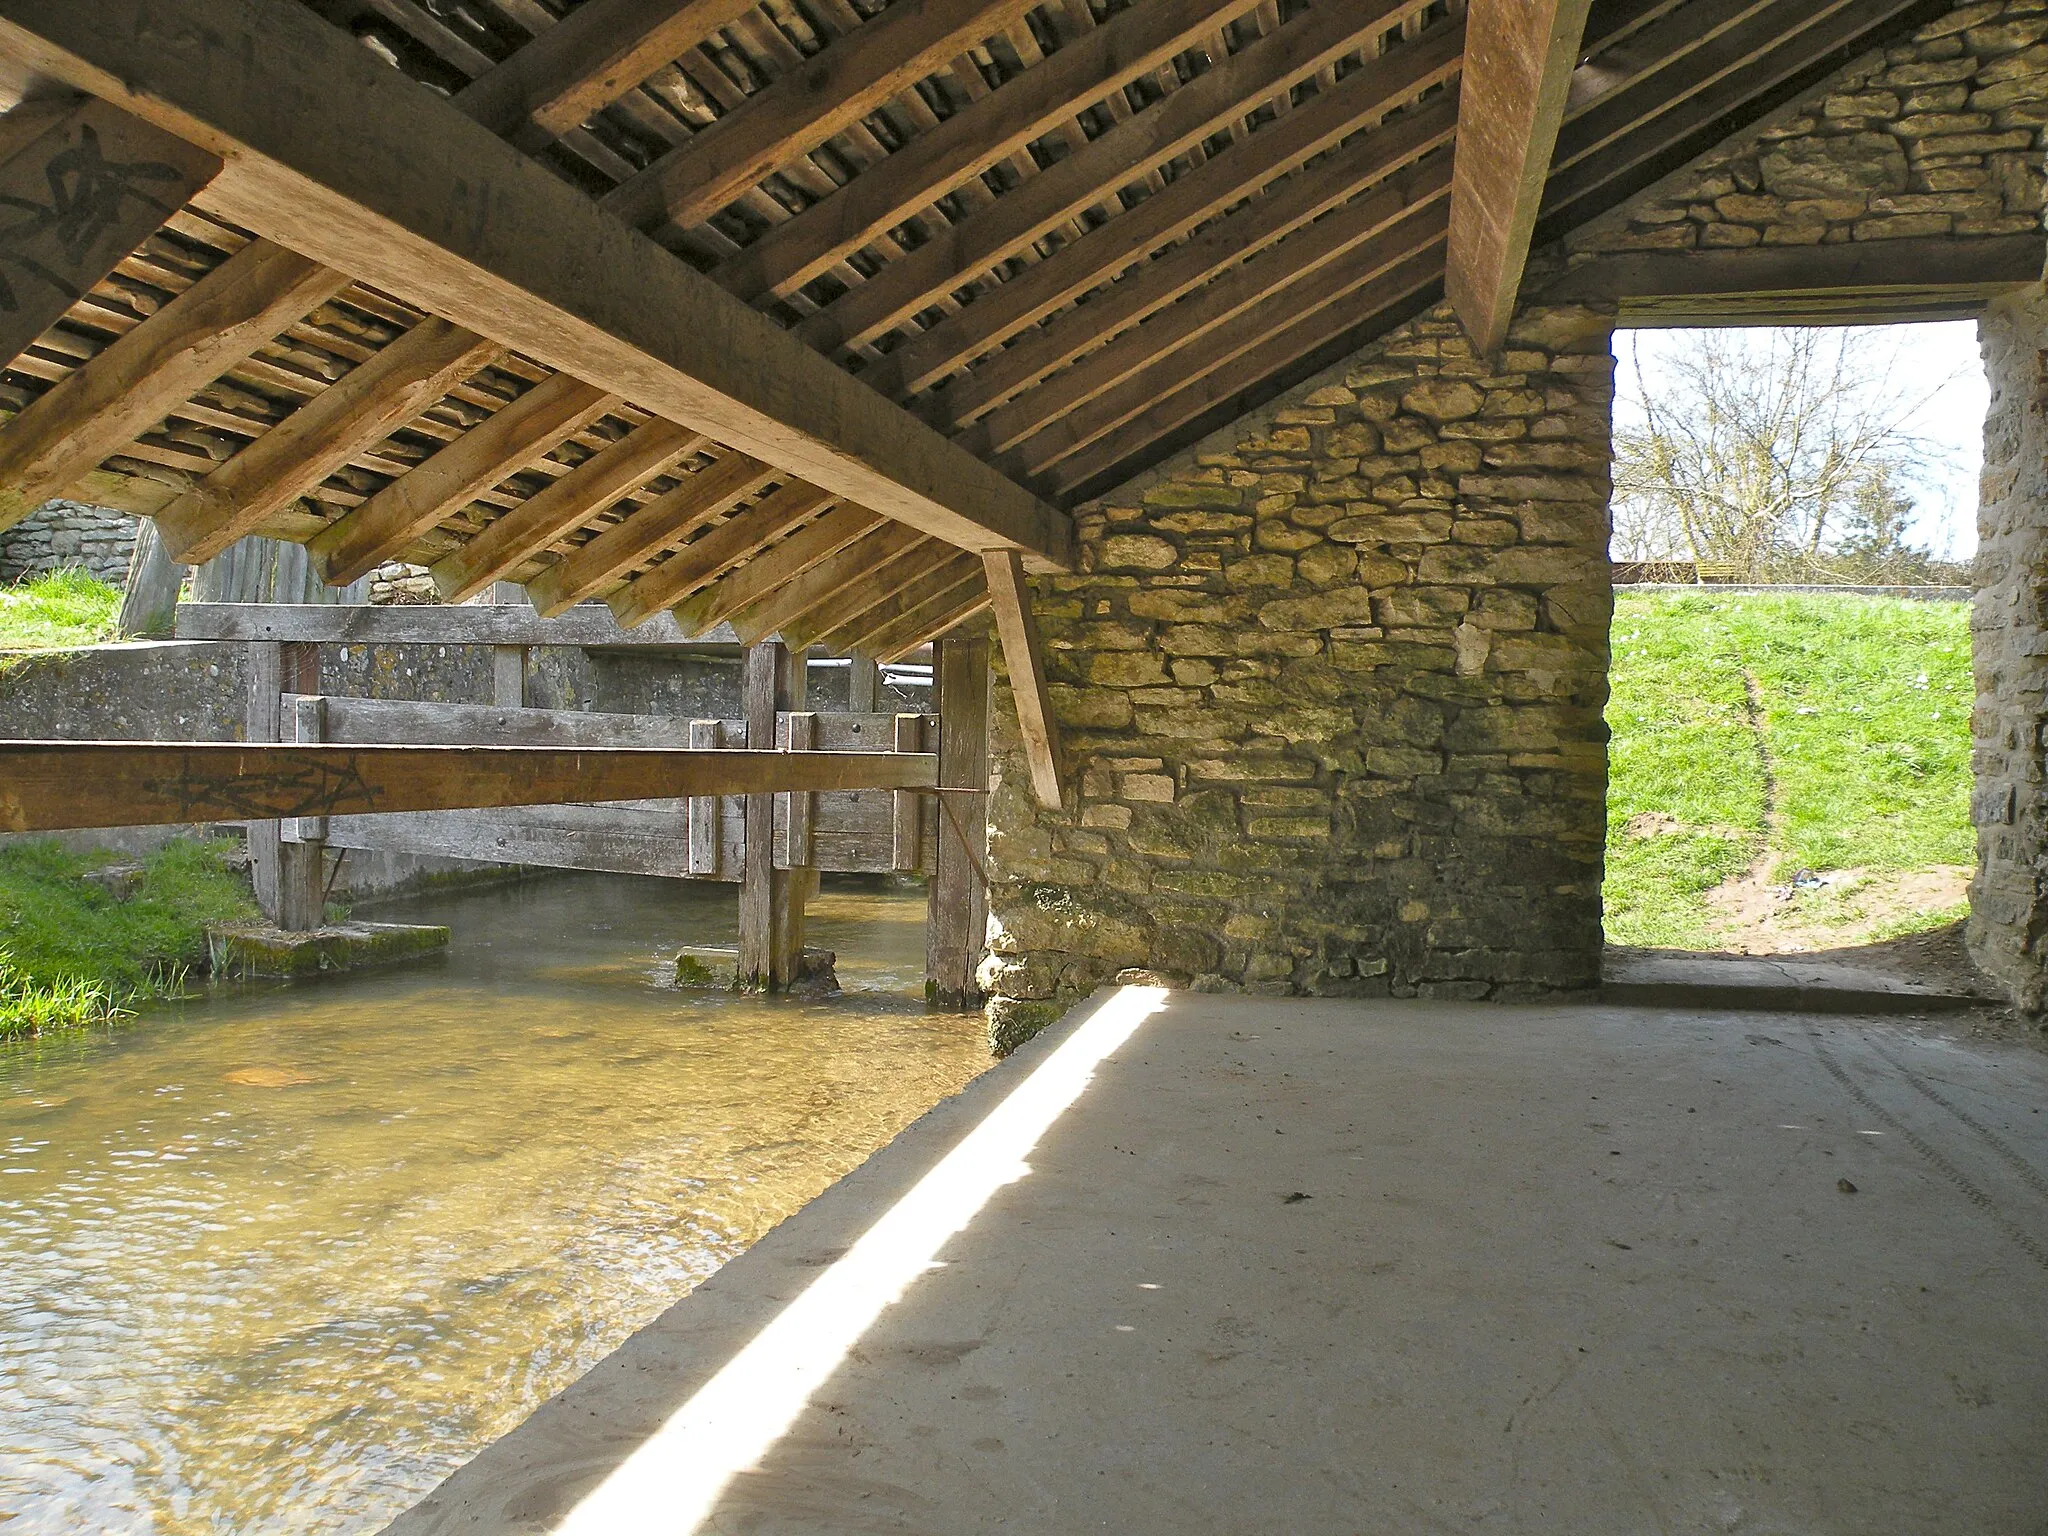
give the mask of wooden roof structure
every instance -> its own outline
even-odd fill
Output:
[[[0,145],[0,208],[27,211],[0,239],[10,360],[0,385],[0,527],[62,492],[155,517],[174,558],[198,561],[253,532],[305,543],[337,584],[395,558],[427,563],[451,600],[516,580],[545,614],[601,597],[627,625],[671,611],[682,624],[896,656],[988,606],[1021,613],[1024,571],[1072,567],[1069,506],[1128,478],[1449,294],[1477,337],[1499,342],[1530,246],[1592,219],[1856,56],[1943,11],[1926,0],[1468,0],[1341,0],[91,0],[0,0]]]

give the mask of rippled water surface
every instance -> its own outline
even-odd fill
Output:
[[[979,1019],[924,1012],[922,895],[826,893],[812,905],[811,942],[838,950],[847,997],[825,1002],[770,1002],[669,988],[668,957],[681,943],[734,943],[732,888],[571,875],[368,913],[453,926],[448,958],[352,977],[229,994],[158,1011],[119,1033],[0,1048],[0,1527],[9,1536],[46,1532],[334,1532],[374,1530],[674,1299],[988,1064]]]

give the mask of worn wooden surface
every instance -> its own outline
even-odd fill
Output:
[[[524,606],[442,605],[402,605],[386,606],[246,603],[184,603],[177,610],[174,633],[182,640],[297,640],[350,644],[469,644],[613,648],[690,649],[728,655],[738,644],[729,627],[712,626],[692,637],[664,614],[631,629],[621,627],[604,605],[582,605],[546,620]]]
[[[1041,803],[1054,810],[1061,808],[1058,731],[1050,701],[1039,633],[1030,613],[1028,590],[1020,563],[993,552],[985,560],[989,598],[995,617],[1019,722],[1020,735],[1034,790]]]
[[[985,793],[935,796],[931,814],[936,824],[936,846],[927,906],[927,991],[931,1000],[944,1008],[978,1007],[982,997],[974,975],[986,947],[987,892],[985,879],[987,808]],[[986,791],[988,778],[989,666],[988,641],[976,636],[939,641],[934,652],[934,695],[939,708],[938,731],[939,780],[942,787]]]

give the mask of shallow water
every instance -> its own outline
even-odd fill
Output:
[[[0,1527],[10,1536],[47,1532],[348,1532],[374,1530],[714,1269],[988,1064],[979,1019],[924,1011],[922,895],[825,892],[811,908],[811,943],[838,950],[847,998],[807,1004],[673,990],[666,958],[681,944],[733,944],[733,888],[613,877],[571,877],[378,909],[371,917],[450,923],[455,941],[446,959],[286,987],[243,990],[154,1011],[136,1026],[80,1039],[0,1048]]]

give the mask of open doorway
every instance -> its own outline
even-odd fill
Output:
[[[1854,328],[1623,331],[1617,335],[1613,666],[1605,919],[1609,944],[1726,953],[1809,953],[1933,933],[1957,951],[1974,853],[1969,815],[1972,685],[1968,596],[1987,390],[1973,322]]]

